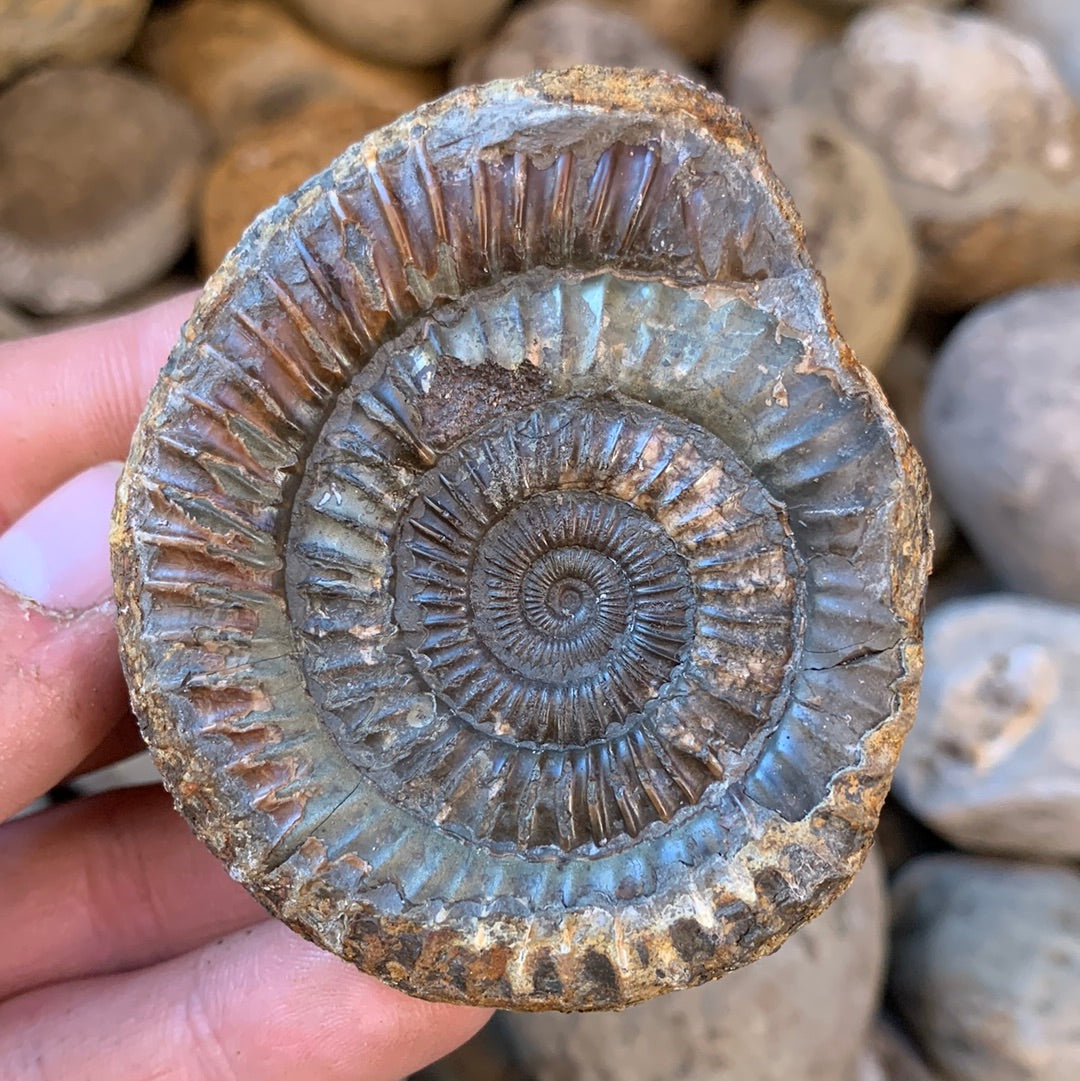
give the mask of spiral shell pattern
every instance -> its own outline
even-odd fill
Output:
[[[113,538],[125,667],[144,732],[182,812],[240,880],[292,927],[395,985],[428,998],[530,1008],[603,1009],[710,978],[769,951],[843,889],[864,855],[910,713],[920,664],[919,623],[928,552],[922,469],[878,393],[838,340],[792,210],[742,121],[718,99],[681,79],[583,69],[459,91],[369,137],[255,223],[209,284],[148,406],[123,478]]]

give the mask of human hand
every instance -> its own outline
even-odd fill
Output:
[[[485,1023],[489,1011],[429,1004],[403,996],[297,936],[267,915],[195,838],[158,787],[107,793],[8,822],[4,821],[65,777],[122,758],[140,746],[117,656],[106,535],[116,479],[141,407],[193,301],[190,293],[128,317],[0,347],[0,823],[0,1002],[0,1076],[6,1080],[123,1081],[152,1078],[156,1081],[386,1081],[403,1076],[449,1051]]]

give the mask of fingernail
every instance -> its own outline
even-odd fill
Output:
[[[9,527],[0,537],[0,585],[46,607],[57,609],[81,609],[100,603],[112,594],[108,541],[109,523],[122,463],[110,462],[85,470],[58,488]]]

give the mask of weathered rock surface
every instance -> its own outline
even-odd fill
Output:
[[[560,69],[582,64],[652,69],[698,78],[686,59],[653,37],[643,25],[630,16],[589,0],[539,0],[520,6],[490,40],[462,54],[454,65],[451,81],[456,85],[523,76],[537,70]]]
[[[150,0],[17,0],[0,4],[0,82],[29,67],[46,62],[87,63],[112,60],[121,56],[131,45],[150,5]]]
[[[894,789],[914,814],[961,848],[1039,858],[1080,859],[1080,610],[1027,597],[1003,594],[945,604],[930,614],[926,626],[926,664],[917,719],[902,752]]]
[[[995,574],[1013,589],[1080,604],[1080,360],[1075,344],[1080,336],[1080,283],[1042,286],[1011,295],[972,311],[952,332],[935,364],[923,410],[923,444],[934,481],[958,524]]]
[[[90,309],[145,286],[169,268],[190,241],[196,192],[203,170],[206,139],[201,125],[184,103],[162,87],[127,71],[85,67],[38,70],[0,94],[0,285],[0,295],[32,311],[49,315]]]
[[[892,998],[930,1063],[952,1081],[1075,1081],[1080,1074],[1080,877],[1075,870],[943,854],[910,863],[895,880],[892,896],[894,914],[893,955],[890,979]]]
[[[917,277],[916,248],[908,223],[889,189],[888,181],[877,158],[839,123],[796,106],[786,106],[757,124],[770,161],[794,198],[805,226],[808,250],[825,279],[839,329],[865,367],[879,372],[909,317]]]
[[[542,1014],[508,1014],[504,1019],[525,1064],[540,1081],[611,1081],[672,1081],[829,1081],[852,1076],[877,1002],[884,951],[885,903],[881,865],[874,853],[849,890],[823,915],[802,929],[774,954],[708,985],[668,995],[618,1013],[574,1015]]]
[[[913,226],[922,254],[922,299],[944,309],[961,308],[1026,285],[1080,274],[1080,129],[1078,107],[1041,46],[976,12],[950,13],[902,3],[869,10],[853,19],[837,47],[809,57],[796,79],[797,90],[818,108],[835,111],[882,159],[897,197]]]

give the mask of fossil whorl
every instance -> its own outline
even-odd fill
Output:
[[[844,889],[868,845],[911,712],[920,666],[919,625],[928,554],[923,470],[878,392],[838,337],[791,206],[742,120],[719,99],[685,81],[641,73],[584,69],[458,91],[371,135],[256,222],[208,285],[151,398],[122,481],[113,538],[124,662],[142,726],[180,809],[238,879],[293,928],[395,985],[423,997],[525,1008],[603,1009],[711,978],[769,951]]]

